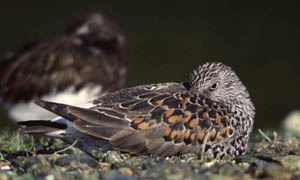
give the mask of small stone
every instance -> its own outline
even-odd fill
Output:
[[[4,160],[0,160],[0,170],[3,171],[8,171],[13,169],[10,167],[10,163],[9,162]]]
[[[107,171],[111,169],[111,164],[109,163],[101,162],[103,163],[99,163],[99,168],[103,170],[103,171]]]
[[[300,170],[300,156],[291,155],[287,155],[289,156],[286,156],[282,158],[279,160],[282,165],[286,168],[290,170]]]
[[[11,167],[7,165],[8,166],[4,166],[0,167],[0,170],[3,171],[8,171],[13,169]]]
[[[41,161],[38,156],[36,156],[32,157],[28,158],[28,159],[24,165],[24,169],[27,169],[31,167],[36,164],[40,164],[41,162]]]
[[[196,154],[194,153],[189,153],[181,155],[181,159],[180,162],[185,163],[186,163],[198,160],[198,158]]]
[[[243,163],[239,163],[239,164],[242,168],[247,169],[251,166],[250,165],[248,162],[241,162]]]
[[[218,171],[219,171],[221,175],[229,176],[233,176],[242,175],[244,170],[245,169],[243,169],[239,166],[234,165],[230,163],[224,163],[226,164],[222,164],[219,168]]]
[[[107,161],[110,163],[118,163],[123,161],[120,155],[121,154],[115,151],[111,151],[107,153],[106,160]]]
[[[288,170],[283,167],[283,166],[273,163],[268,165],[263,168],[263,174],[265,177],[269,177],[279,179],[291,179],[292,175],[292,173]]]
[[[165,178],[168,180],[179,180],[184,179],[184,173],[185,173],[183,169],[179,169],[179,167],[174,168],[176,169],[166,169],[165,172]]]
[[[112,180],[133,180],[133,178],[119,173],[120,172],[114,171],[110,171],[107,173],[105,173],[103,177],[99,179]]]
[[[3,180],[8,180],[9,179],[7,175],[3,173],[0,172],[0,179]]]
[[[55,164],[61,166],[66,166],[73,165],[74,167],[74,163],[78,163],[85,164],[91,167],[96,167],[97,165],[97,160],[96,160],[90,156],[86,154],[81,154],[77,155],[74,154],[70,155],[64,156],[60,158],[58,158],[55,162]],[[77,166],[76,164],[75,166]]]
[[[234,177],[226,176],[218,175],[214,175],[210,178],[213,180],[234,180]]]
[[[51,174],[47,176],[46,175],[45,180],[55,180],[55,176]]]
[[[120,168],[119,171],[120,172],[125,175],[132,176],[133,176],[133,172],[130,168],[124,167],[122,168]]]
[[[208,168],[213,167],[211,166],[215,165],[218,161],[215,159],[211,161],[203,164],[203,167]]]

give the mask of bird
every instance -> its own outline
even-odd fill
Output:
[[[0,102],[7,111],[13,120],[22,121],[26,119],[53,119],[55,115],[35,105],[33,100],[40,99],[62,102],[85,106],[87,99],[93,100],[103,93],[119,89],[125,84],[127,72],[126,47],[126,41],[125,36],[121,33],[118,25],[110,20],[100,13],[97,12],[75,19],[67,26],[64,34],[58,37],[45,41],[28,43],[18,50],[12,55],[0,61]]]
[[[21,132],[25,134],[42,134],[54,138],[58,138],[69,144],[75,143],[75,147],[89,154],[94,152],[114,150],[139,155],[155,155],[163,157],[188,153],[199,153],[214,158],[221,159],[228,155],[233,157],[244,154],[248,143],[249,137],[253,127],[255,112],[255,108],[246,87],[239,79],[235,72],[228,66],[220,62],[209,62],[195,68],[191,73],[188,81],[179,83],[171,82],[144,85],[118,90],[99,97],[91,102],[91,108],[85,108],[59,103],[37,100],[36,104],[58,115],[56,119],[48,121],[27,121],[19,122]]]

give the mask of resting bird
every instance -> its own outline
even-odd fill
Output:
[[[66,33],[62,36],[45,42],[31,43],[27,45],[18,51],[11,57],[0,62],[0,103],[4,105],[8,110],[12,118],[18,121],[29,119],[53,119],[55,115],[41,108],[37,108],[33,101],[38,98],[51,101],[69,103],[84,106],[87,100],[91,100],[97,98],[102,92],[120,89],[124,84],[127,72],[126,68],[125,51],[125,38],[120,32],[118,26],[98,13],[94,13],[88,17],[76,20],[69,25],[66,29]]]
[[[113,149],[134,154],[143,155],[155,154],[161,156],[167,156],[192,152],[199,153],[205,153],[216,158],[222,158],[226,155],[238,156],[244,153],[253,127],[255,111],[247,90],[238,77],[229,67],[221,63],[205,63],[192,71],[189,82],[183,83],[167,83],[144,85],[109,93],[91,102],[91,108],[84,108],[63,104],[48,102],[40,100],[35,102],[40,106],[60,116],[50,121],[28,121],[20,122],[22,132],[31,134],[40,133],[55,138],[59,138],[69,144],[76,142],[75,146],[88,153],[101,150],[105,151]]]

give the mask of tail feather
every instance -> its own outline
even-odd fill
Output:
[[[35,100],[35,104],[36,104],[62,117],[73,122],[74,121],[78,119],[77,117],[70,113],[69,114],[68,107],[69,105],[57,103],[45,101],[43,100]]]
[[[21,132],[25,134],[40,134],[53,138],[58,138],[62,140],[68,144],[74,144],[74,147],[81,149],[84,152],[90,155],[95,158],[91,153],[96,152],[100,150],[105,152],[111,149],[111,146],[107,140],[93,136],[88,135],[90,134],[83,133],[80,131],[75,130],[71,125],[69,128],[67,124],[65,124],[53,121],[49,121],[38,120],[34,121],[24,121],[17,123],[22,126],[20,129]],[[108,130],[105,131],[109,134]]]
[[[67,126],[68,125],[55,122],[48,121],[42,120],[34,120],[30,121],[22,121],[17,123],[22,126],[20,129],[21,132],[25,134],[43,134],[59,130],[63,130],[67,128]]]
[[[41,100],[38,100],[34,103],[60,116],[58,119],[54,119],[50,121],[44,121],[40,120],[36,121],[26,121],[20,122],[17,124],[22,125],[21,132],[29,134],[40,133],[50,137],[59,138],[70,144],[77,142],[75,146],[86,152],[90,152],[100,148],[104,151],[111,149],[111,142],[113,139],[113,144],[120,147],[122,149],[129,151],[137,150],[133,151],[139,152],[144,150],[143,132],[139,133],[129,127],[129,120],[116,115],[118,113],[109,113],[106,111],[99,111],[91,109],[87,109],[64,104],[49,102]],[[137,149],[137,145],[142,147]]]
[[[112,116],[110,116],[102,112],[97,111],[90,109],[83,108],[70,105],[63,104],[45,101],[41,100],[36,100],[35,103],[40,106],[72,122],[76,121],[77,120],[81,120],[94,125],[103,126],[109,128],[123,128],[129,125],[129,121],[118,117]]]

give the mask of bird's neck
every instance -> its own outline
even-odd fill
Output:
[[[249,98],[245,98],[245,99],[234,100],[226,104],[231,104],[227,107],[231,112],[233,117],[236,121],[236,125],[237,129],[240,133],[250,134],[250,133],[252,130],[254,121],[255,111],[253,104]]]

